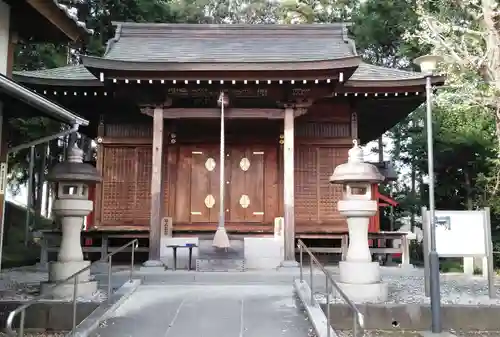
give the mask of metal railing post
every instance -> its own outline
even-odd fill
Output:
[[[73,331],[76,327],[77,306],[78,285],[78,277],[75,277],[74,280],[73,298],[72,317],[72,329]]]
[[[65,279],[58,281],[48,289],[50,290],[19,306],[10,312],[6,320],[5,331],[9,337],[22,337],[24,334],[24,329],[26,309],[32,305],[38,303],[53,293],[54,289],[58,288],[61,284],[68,284],[72,279],[74,284],[73,295],[73,300],[72,307],[73,315],[72,319],[73,331],[77,325],[77,314],[78,279],[80,274],[89,270],[95,263],[98,263],[102,260],[93,262]],[[112,285],[111,281],[112,273],[112,256],[124,250],[128,247],[132,245],[132,256],[130,278],[132,281],[133,273],[133,268],[135,261],[135,250],[138,246],[138,239],[134,239],[106,256],[103,260],[108,260],[108,305],[111,300]],[[20,315],[20,321],[17,334],[13,326],[16,315]]]
[[[329,279],[327,275],[325,275],[326,283],[325,285],[326,289],[326,306],[327,326],[327,337],[330,337],[331,335],[331,331],[330,333],[331,328],[330,323],[330,288]]]
[[[310,286],[311,292],[310,297],[311,295],[310,302],[312,306],[314,303],[314,298],[313,275],[313,261],[310,257],[310,265],[309,269],[310,275]]]
[[[358,337],[358,318],[356,312],[353,312],[353,337]]]
[[[331,274],[317,259],[308,247],[299,238],[298,243],[301,252],[304,251],[309,255],[310,261],[310,277],[311,305],[314,305],[314,295],[313,272],[314,263],[322,271],[326,278],[325,283],[326,299],[327,333],[327,337],[331,337],[332,333],[329,329],[332,329],[331,322],[331,305],[330,300],[332,295],[331,291],[335,290],[334,298],[336,299],[337,295],[344,300],[346,304],[350,307],[353,313],[353,337],[361,337],[363,334],[365,324],[364,317],[355,304],[349,298],[334,280]],[[303,262],[301,257],[301,266]]]
[[[24,333],[25,317],[25,310],[24,308],[21,312],[20,319],[20,323],[18,333],[20,337],[24,337]]]
[[[303,280],[303,249],[301,244],[299,242],[299,256],[300,276],[300,281],[302,284]]]
[[[132,282],[134,268],[135,252],[136,247],[136,243],[135,241],[132,245],[131,259],[130,272],[129,278],[129,282]]]
[[[111,284],[112,266],[112,256],[110,255],[108,259],[108,276],[107,295],[107,299],[108,305],[111,301],[111,288],[112,290]]]

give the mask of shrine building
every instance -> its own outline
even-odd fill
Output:
[[[162,236],[213,236],[219,218],[221,115],[220,95],[224,93],[225,115],[224,141],[225,147],[225,228],[230,235],[247,237],[273,235],[276,223],[282,221],[285,240],[285,255],[294,254],[294,238],[322,237],[347,231],[347,224],[337,211],[336,202],[341,195],[341,187],[329,184],[329,178],[337,164],[345,163],[354,138],[364,143],[375,139],[402,120],[425,100],[425,79],[423,74],[370,65],[363,62],[347,32],[345,24],[250,25],[163,24],[116,22],[116,36],[110,40],[103,57],[81,56],[82,64],[42,70],[15,73],[13,79],[91,121],[83,131],[97,141],[96,166],[104,179],[94,192],[95,209],[88,221],[88,231],[103,233],[125,233],[130,236],[144,235],[149,238],[149,259],[159,259]],[[444,80],[435,76],[432,83],[439,84]]]

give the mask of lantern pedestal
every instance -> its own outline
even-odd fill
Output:
[[[67,278],[79,271],[90,265],[90,261],[84,261],[83,256],[80,235],[84,217],[88,215],[93,209],[93,202],[89,200],[75,199],[59,199],[54,202],[53,210],[61,219],[62,235],[61,246],[58,255],[58,260],[49,264],[49,279],[48,283],[43,283],[41,289],[42,293],[51,291],[54,298],[71,298],[74,293],[74,279],[70,280],[67,284],[60,285],[52,290],[54,284]],[[77,278],[77,296],[90,296],[97,291],[98,286],[96,281],[90,281],[90,269],[81,273]]]
[[[377,203],[372,200],[342,200],[338,202],[338,209],[341,214],[347,217],[349,233],[349,245],[345,261],[339,262],[340,276],[340,280],[339,285],[349,298],[355,302],[362,302],[379,303],[387,300],[388,292],[388,284],[381,282],[379,262],[372,262],[368,241],[368,232],[369,218],[375,214],[377,209]]]

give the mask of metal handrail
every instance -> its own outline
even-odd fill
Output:
[[[364,332],[364,316],[355,305],[342,290],[333,278],[332,276],[317,259],[309,248],[305,245],[303,241],[299,239],[297,244],[300,254],[300,283],[304,282],[303,277],[303,250],[309,255],[311,261],[309,266],[310,276],[310,287],[311,291],[310,296],[311,305],[314,305],[314,296],[313,269],[314,263],[325,274],[326,280],[326,296],[327,336],[330,337],[331,332],[330,317],[330,290],[332,286],[345,302],[349,306],[353,312],[353,337],[363,336]]]
[[[107,255],[101,260],[93,262],[86,267],[81,269],[75,273],[68,277],[55,283],[47,292],[40,295],[22,305],[9,313],[6,323],[6,331],[7,335],[13,337],[17,336],[21,337],[24,336],[25,313],[27,308],[34,304],[38,303],[51,295],[56,288],[64,284],[68,284],[68,281],[74,279],[73,302],[72,332],[76,327],[76,315],[78,287],[78,276],[89,269],[94,265],[100,262],[108,260],[108,269],[107,302],[110,303],[111,299],[111,283],[112,257],[116,254],[123,251],[127,247],[132,246],[129,282],[133,281],[132,280],[134,268],[135,251],[138,247],[138,239],[135,239],[122,246],[115,251]],[[21,314],[18,331],[18,333],[15,332],[12,326],[15,318],[19,313]]]

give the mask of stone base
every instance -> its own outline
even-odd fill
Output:
[[[283,260],[282,262],[281,260],[280,267],[283,268],[298,268],[299,266],[299,262],[294,260]]]
[[[368,284],[353,284],[340,282],[336,282],[342,290],[348,297],[352,301],[356,303],[381,303],[387,301],[388,295],[388,284],[386,283],[380,282]],[[335,293],[334,290],[333,295],[340,299],[340,295]]]
[[[196,271],[212,271],[216,272],[235,271],[245,271],[244,245],[242,240],[231,240],[231,248],[225,249],[219,249],[211,246],[211,241],[200,241],[199,252],[198,258],[196,260]]]
[[[340,282],[344,283],[353,284],[370,284],[380,282],[381,279],[380,274],[380,266],[378,262],[366,262],[342,261],[339,262]]]
[[[158,260],[148,260],[143,263],[144,264],[140,267],[140,271],[143,272],[164,272],[166,268],[165,267],[162,261]]]
[[[275,238],[273,235],[268,237],[244,237],[244,252],[245,264],[247,269],[274,269],[278,268],[283,260],[283,240],[279,238]]]
[[[62,262],[57,261],[49,263],[49,283],[51,283],[66,279],[72,275],[87,267],[90,265],[90,261],[76,261]],[[86,270],[77,276],[79,283],[85,282],[90,279],[90,269]]]
[[[52,297],[58,299],[72,299],[74,294],[74,283],[69,283],[60,285],[54,288],[54,283],[47,282],[45,283],[41,283],[41,293],[44,294],[48,293],[52,294]],[[77,286],[77,297],[81,297],[86,298],[90,297],[97,292],[98,286],[97,281],[88,281],[84,282],[79,282]]]
[[[69,299],[73,298],[74,288],[74,279],[69,280],[67,283],[60,285],[54,288],[54,284],[67,278],[90,265],[90,261],[79,261],[61,262],[58,261],[49,263],[49,281],[41,284],[41,293],[46,293],[50,292],[54,298],[63,299]],[[90,268],[76,277],[78,282],[77,291],[77,297],[89,297],[97,291],[98,286],[96,281],[89,281],[90,277]]]

